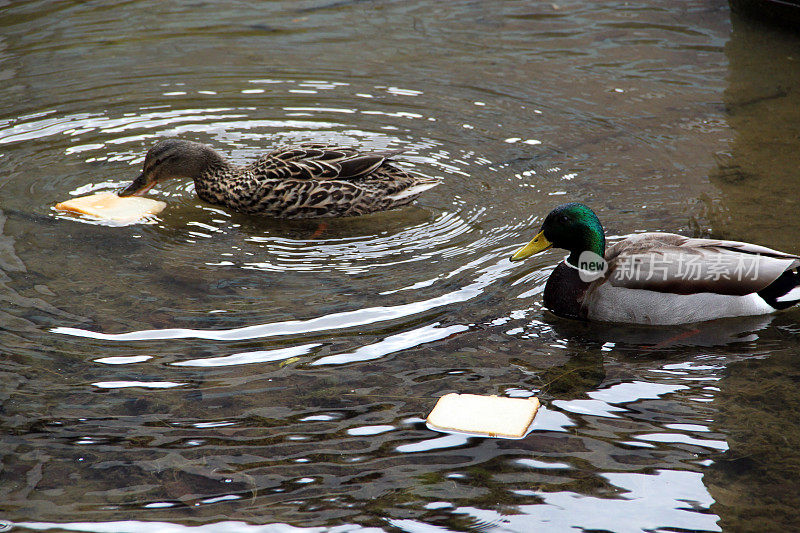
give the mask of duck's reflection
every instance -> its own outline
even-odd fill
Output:
[[[758,316],[729,318],[711,321],[667,327],[661,326],[643,326],[605,323],[601,325],[561,319],[553,316],[547,322],[559,338],[580,339],[586,342],[595,343],[608,347],[624,348],[628,351],[637,350],[643,355],[650,353],[662,356],[664,351],[673,348],[700,347],[715,347],[744,342],[751,342],[758,339],[758,332],[767,328],[776,315],[762,315]]]

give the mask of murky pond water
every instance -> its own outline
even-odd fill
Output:
[[[629,328],[564,321],[542,310],[543,283],[562,253],[554,250],[521,265],[508,262],[509,252],[532,236],[551,207],[573,199],[593,205],[611,236],[653,229],[748,240],[798,253],[800,236],[796,230],[800,59],[800,38],[733,17],[722,0],[609,2],[412,2],[344,1],[176,3],[135,0],[124,2],[0,2],[0,374],[0,516],[19,530],[128,531],[422,531],[686,531],[791,530],[798,520],[800,312],[671,328]],[[316,140],[404,151],[410,169],[445,180],[411,207],[354,219],[282,222],[239,215],[201,203],[189,183],[171,183],[150,193],[169,205],[154,224],[110,227],[55,214],[51,205],[74,195],[121,186],[135,176],[147,147],[164,135],[208,142],[241,163],[279,144]],[[424,418],[440,395],[452,392],[540,397],[545,405],[530,435],[519,441],[445,435],[426,429]]]

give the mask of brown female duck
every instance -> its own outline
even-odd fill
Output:
[[[401,152],[360,152],[353,148],[316,144],[308,144],[274,150],[243,166],[233,164],[211,147],[201,143],[177,139],[165,139],[153,146],[146,154],[142,172],[127,188],[120,192],[120,196],[141,195],[157,184],[171,178],[193,179],[198,196],[204,201],[245,213],[284,218],[304,218],[356,216],[406,205],[426,190],[439,184],[440,180],[413,175],[391,164],[391,157]]]

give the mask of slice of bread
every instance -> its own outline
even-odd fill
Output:
[[[165,202],[139,197],[120,197],[113,193],[107,192],[102,192],[95,194],[75,198],[55,205],[56,210],[85,214],[105,220],[122,223],[132,223],[140,220],[148,216],[158,214],[167,206]]]
[[[461,432],[492,437],[521,438],[526,434],[532,423],[540,404],[537,398],[514,398],[450,393],[441,397],[427,419],[428,426],[432,429],[449,432]]]

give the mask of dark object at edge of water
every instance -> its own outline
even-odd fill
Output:
[[[800,30],[800,0],[729,0],[731,10],[744,16],[760,20],[794,30]]]

